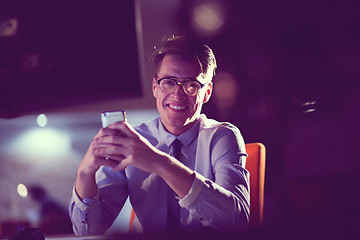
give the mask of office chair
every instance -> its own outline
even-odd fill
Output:
[[[264,195],[265,171],[265,163],[266,155],[265,146],[261,143],[249,143],[245,145],[246,147],[246,151],[248,155],[245,167],[250,173],[250,229],[258,229],[262,228],[263,224],[263,217]]]
[[[261,143],[249,143],[245,145],[246,147],[246,151],[248,155],[246,162],[245,168],[250,172],[250,222],[249,229],[261,229],[263,225],[263,217],[264,195],[265,169],[265,165],[266,153],[265,146]],[[132,210],[130,219],[129,230],[131,230],[133,221],[135,217],[135,212]]]

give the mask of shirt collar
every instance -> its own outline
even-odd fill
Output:
[[[187,146],[195,139],[199,132],[200,120],[200,119],[188,130],[182,134],[178,136],[175,135],[165,130],[165,129],[159,117],[159,131],[160,139],[169,147],[175,139],[177,139],[181,142],[183,146]]]

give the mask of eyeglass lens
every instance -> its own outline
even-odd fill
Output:
[[[190,80],[183,83],[178,83],[176,80],[172,79],[161,79],[159,83],[161,88],[164,90],[168,92],[172,92],[176,89],[177,85],[182,85],[183,89],[186,94],[191,96],[196,95],[198,91],[201,87],[201,85],[197,82],[193,80]]]

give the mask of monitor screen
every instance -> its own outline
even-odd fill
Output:
[[[137,36],[135,18],[134,0],[90,0],[17,0],[1,7],[0,20],[3,24],[13,24],[13,31],[3,31],[0,38],[0,117],[12,117],[49,110],[55,108],[94,103],[131,97],[140,97],[142,92],[138,57]]]

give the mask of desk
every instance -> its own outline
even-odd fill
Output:
[[[55,236],[45,236],[45,240],[108,240],[112,238],[108,236],[86,236],[78,237],[74,235],[62,235],[58,236],[54,235]]]

